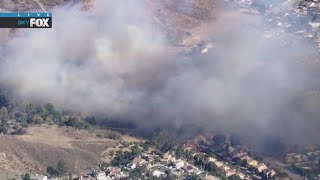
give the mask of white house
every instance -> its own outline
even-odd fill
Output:
[[[162,161],[167,162],[174,162],[175,160],[175,156],[174,158],[171,154],[167,153],[163,156],[163,157]]]
[[[180,160],[176,160],[174,163],[175,167],[178,169],[182,168],[185,164],[185,162],[183,160],[179,159]]]
[[[209,157],[208,160],[210,162],[216,162],[217,160],[217,159],[213,157]]]
[[[263,163],[261,163],[256,166],[256,167],[259,173],[260,172],[261,172],[268,169],[266,165]]]

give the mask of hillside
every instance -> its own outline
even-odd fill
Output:
[[[209,22],[216,14],[218,12],[217,5],[219,1],[215,0],[199,0],[195,1],[185,0],[179,0],[173,1],[167,0],[163,1],[151,0],[142,0],[143,4],[145,4],[149,9],[152,16],[153,21],[158,28],[166,32],[167,37],[171,43],[181,46],[185,38],[189,38],[195,36],[199,36],[199,33],[201,33],[202,26]],[[80,3],[82,3],[86,6],[91,3],[90,0],[52,0],[48,1],[42,0],[21,0],[17,1],[5,0],[0,2],[0,11],[11,11],[15,12],[36,11],[50,11],[53,7],[65,5],[70,6]],[[193,44],[199,43],[200,39],[196,41],[192,41]]]
[[[45,174],[47,165],[55,166],[60,159],[64,159],[70,167],[73,167],[72,171],[77,173],[86,172],[99,164],[102,157],[103,152],[118,144],[118,142],[113,140],[98,138],[95,135],[83,130],[77,130],[72,128],[44,125],[40,126],[34,126],[27,129],[27,133],[24,135],[15,136],[11,135],[0,135],[0,177],[8,177],[12,178],[13,174],[20,178],[20,173],[31,172],[34,174],[39,173]],[[107,158],[105,152],[103,159]]]

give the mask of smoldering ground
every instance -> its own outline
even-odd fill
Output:
[[[149,129],[169,124],[178,128],[186,124],[192,124],[207,130],[238,133],[254,143],[269,134],[279,136],[292,143],[317,142],[319,126],[319,98],[316,90],[320,87],[315,72],[311,71],[303,61],[308,61],[306,52],[312,47],[311,43],[297,37],[284,35],[267,39],[262,37],[265,28],[259,19],[253,24],[248,16],[241,16],[241,20],[222,15],[214,23],[214,47],[205,55],[197,55],[190,57],[180,57],[169,55],[170,44],[166,42],[164,32],[159,31],[144,1],[96,1],[94,10],[84,12],[78,7],[62,7],[54,9],[53,29],[39,30],[25,30],[5,42],[1,42],[1,84],[26,102],[34,102],[38,103],[51,102],[60,109],[68,109],[88,115],[94,115],[135,122],[140,128]]]

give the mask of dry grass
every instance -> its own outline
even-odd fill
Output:
[[[55,165],[60,158],[66,160],[74,172],[81,172],[86,171],[98,165],[103,160],[102,158],[103,152],[107,150],[111,147],[115,147],[118,145],[118,141],[107,139],[96,138],[95,134],[91,134],[83,130],[77,130],[65,127],[51,126],[43,125],[45,126],[35,126],[28,129],[27,134],[20,136],[4,135],[0,135],[0,177],[11,177],[15,175],[17,176],[30,170],[33,173],[45,173],[46,167],[50,165]]]

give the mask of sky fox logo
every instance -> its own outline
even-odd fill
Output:
[[[49,25],[49,18],[30,18],[30,25],[31,29],[33,27],[43,28],[47,28],[51,27]]]
[[[18,20],[17,25],[18,23],[18,27],[20,26],[32,28],[51,28],[51,23],[50,18],[29,18],[31,19],[26,20],[28,19],[22,20]]]

